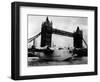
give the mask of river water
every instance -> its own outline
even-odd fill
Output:
[[[74,65],[87,64],[88,62],[88,61],[87,57],[82,57],[80,58],[75,58],[63,61],[48,61],[40,60],[42,61],[38,60],[33,61],[35,60],[33,60],[29,61],[28,59],[28,66],[31,66],[29,67],[34,66],[47,66],[60,65]]]

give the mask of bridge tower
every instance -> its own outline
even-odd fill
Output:
[[[52,22],[49,21],[48,17],[47,17],[45,22],[43,24],[42,22],[41,33],[41,47],[47,46],[51,47],[52,35]]]
[[[81,30],[80,31],[79,27],[77,27],[76,32],[73,33],[73,37],[74,41],[73,40],[74,46],[74,48],[82,48],[83,47],[82,43],[83,44],[82,42],[83,38],[83,34]]]

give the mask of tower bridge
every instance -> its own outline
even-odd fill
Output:
[[[52,24],[52,20],[51,23],[48,18],[49,17],[47,17],[45,22],[41,24],[43,25],[41,25],[42,27],[41,28],[41,32],[40,32],[36,35],[33,37],[29,39],[28,38],[28,43],[33,42],[31,41],[35,41],[35,39],[39,37],[41,34],[41,42],[40,46],[43,47],[47,46],[51,47],[52,38],[52,34],[55,34],[69,37],[73,38],[73,44],[75,48],[82,48],[83,47],[82,43],[84,42],[87,47],[87,44],[83,38],[83,34],[81,30],[80,31],[79,27],[77,27],[76,32],[73,33],[61,30],[57,29],[54,29]]]

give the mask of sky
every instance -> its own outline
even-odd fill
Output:
[[[66,31],[71,32],[75,32],[78,25],[79,27],[83,32],[83,36],[87,43],[87,38],[88,24],[88,18],[86,17],[79,17],[69,16],[71,17],[67,16],[48,16],[49,20],[52,21],[53,25],[53,28],[57,28],[57,29]],[[37,15],[28,15],[28,39],[34,36],[40,32],[41,32],[41,26],[42,22],[45,22],[47,16]],[[57,35],[53,34],[52,41],[54,43],[59,47],[61,47],[65,45],[69,46],[73,46],[72,45],[73,40],[72,42],[73,39],[72,38],[59,35]],[[41,39],[38,39],[37,44],[40,45],[40,41],[39,40]],[[63,44],[58,44],[60,43],[57,41],[59,41]],[[31,43],[30,45],[32,45]]]

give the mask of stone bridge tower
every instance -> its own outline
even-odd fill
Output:
[[[82,44],[83,40],[83,34],[81,30],[79,28],[78,26],[76,32],[73,33],[73,38],[74,42],[73,40],[74,48],[82,48],[83,46],[83,42]]]
[[[45,22],[43,24],[42,22],[41,35],[41,47],[47,46],[51,47],[52,35],[52,22],[49,21],[48,17],[47,17]]]

